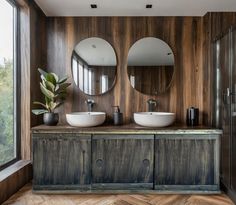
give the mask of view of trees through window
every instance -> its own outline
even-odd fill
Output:
[[[0,166],[14,159],[15,157],[15,148],[14,125],[14,71],[13,67],[14,57],[14,7],[6,0],[0,0],[0,29],[1,27],[0,34]]]

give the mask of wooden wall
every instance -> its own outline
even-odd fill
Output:
[[[150,97],[159,100],[158,111],[167,111],[176,112],[177,116],[177,122],[181,123],[185,123],[185,119],[186,109],[190,106],[195,106],[200,108],[200,123],[206,125],[212,125],[213,101],[213,75],[211,46],[213,39],[220,35],[232,25],[236,23],[236,13],[209,13],[202,17],[47,17],[47,19],[40,9],[36,8],[32,11],[31,20],[31,44],[31,65],[30,70],[31,74],[31,95],[30,106],[32,109],[32,101],[42,98],[38,85],[39,77],[37,70],[38,67],[46,68],[48,71],[52,71],[61,75],[68,75],[72,83],[66,103],[59,110],[61,123],[66,123],[65,114],[74,111],[87,111],[85,99],[92,98],[96,101],[95,111],[105,111],[110,119],[113,112],[112,105],[119,105],[124,115],[126,123],[132,122],[132,112],[147,111],[147,101]],[[155,96],[144,95],[133,89],[129,81],[127,73],[127,58],[129,49],[137,40],[148,36],[157,37],[167,42],[173,50],[175,57],[175,70],[173,82],[171,87],[167,93],[161,95]],[[105,39],[114,47],[117,57],[117,76],[116,83],[112,90],[105,94],[100,96],[90,96],[86,95],[74,84],[71,69],[71,55],[74,47],[78,42],[89,37],[99,37]],[[31,114],[31,126],[42,123],[41,117],[36,117]]]
[[[71,56],[74,46],[80,41],[89,37],[99,37],[108,41],[114,48],[116,52],[118,65],[117,68],[117,81],[113,89],[105,95],[93,97],[84,95],[74,84],[70,88],[68,98],[64,106],[60,110],[60,114],[61,122],[65,123],[65,113],[73,111],[83,111],[87,110],[86,106],[84,102],[88,98],[94,99],[96,103],[95,110],[100,111],[105,111],[110,118],[113,112],[112,105],[119,105],[124,115],[126,124],[132,120],[132,112],[147,111],[147,101],[150,97],[159,100],[158,111],[169,111],[177,113],[177,122],[185,123],[185,119],[186,109],[190,106],[195,106],[200,108],[200,123],[202,123],[202,117],[204,114],[206,124],[210,123],[208,119],[210,113],[210,109],[209,105],[204,103],[204,89],[206,82],[204,76],[208,69],[203,67],[203,58],[204,54],[203,45],[203,18],[199,17],[49,17],[47,20],[47,66],[48,70],[64,75],[66,74],[71,78],[71,82],[73,82],[71,71]],[[173,51],[175,56],[175,71],[173,83],[169,91],[163,95],[157,96],[152,96],[144,95],[134,90],[130,84],[127,73],[127,58],[129,49],[137,40],[149,36],[156,37],[163,40],[169,44]]]
[[[41,117],[34,116],[31,112],[33,104],[32,102],[37,99],[38,100],[42,99],[38,83],[40,80],[37,70],[38,67],[46,67],[46,17],[44,14],[33,1],[23,0],[18,0],[19,7],[20,29],[20,62],[21,84],[21,94],[20,92],[21,100],[21,158],[29,160],[31,152],[30,146],[31,144],[30,127],[43,123]]]
[[[203,103],[204,107],[208,107],[209,109],[207,118],[204,114],[203,117],[203,124],[207,124],[212,125],[214,126],[215,122],[214,116],[214,103],[215,105],[214,99],[215,101],[214,94],[214,85],[215,79],[214,79],[213,54],[213,44],[215,40],[223,35],[227,32],[228,32],[231,26],[236,26],[236,12],[210,12],[201,18],[203,18],[203,53],[204,51],[203,62],[204,72],[203,81],[205,82],[204,87],[203,97],[204,101]]]
[[[6,200],[32,179],[32,163],[31,165],[30,161],[24,160],[20,160],[13,165],[1,171],[0,182],[0,204]]]

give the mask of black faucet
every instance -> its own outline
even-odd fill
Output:
[[[88,112],[92,112],[93,105],[95,104],[94,100],[90,99],[88,99],[84,102],[86,103],[88,108]]]
[[[158,104],[157,100],[151,99],[150,98],[147,102],[148,106],[148,112],[154,112],[157,106],[157,102]]]

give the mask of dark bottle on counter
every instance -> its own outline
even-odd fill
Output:
[[[187,109],[186,122],[187,126],[195,126],[199,125],[199,109],[194,107],[191,107]]]
[[[113,114],[113,119],[114,125],[122,125],[123,123],[123,113],[120,112],[120,110],[119,106],[112,106],[115,108],[115,112]]]

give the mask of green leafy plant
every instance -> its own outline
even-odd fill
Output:
[[[45,109],[33,109],[32,112],[37,115],[43,114],[46,113],[54,113],[55,109],[62,105],[66,97],[67,93],[66,91],[68,86],[70,86],[71,83],[66,82],[68,78],[66,77],[60,79],[55,73],[48,73],[43,70],[39,68],[38,70],[40,74],[41,80],[40,85],[40,89],[43,94],[45,98],[45,103],[38,102],[34,102],[34,104],[42,106]]]

